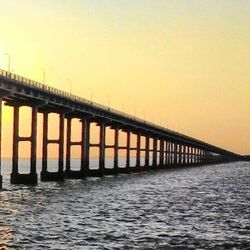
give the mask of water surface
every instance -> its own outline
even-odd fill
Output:
[[[4,191],[0,192],[0,249],[158,249],[250,249],[250,163],[242,162],[200,167],[191,167],[173,170],[141,173],[100,178],[89,178],[85,180],[67,180],[63,183],[40,183],[35,187],[9,185],[10,161],[3,161]],[[26,161],[22,161],[22,165],[26,167]]]

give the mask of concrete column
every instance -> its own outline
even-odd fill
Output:
[[[175,153],[174,152],[175,146],[173,141],[171,144],[171,164],[174,165],[174,159]]]
[[[81,156],[81,169],[84,174],[87,175],[89,171],[89,153],[90,135],[90,124],[89,120],[85,119],[83,120],[82,121],[82,139]]]
[[[177,164],[177,144],[178,143],[174,142],[174,166],[178,165]]]
[[[72,120],[71,118],[67,118],[67,128],[66,145],[66,175],[70,173],[71,169],[71,128],[72,128],[71,126]]]
[[[164,142],[162,138],[160,141],[160,162],[159,160],[160,164],[160,168],[163,168],[164,166]]]
[[[173,148],[172,150],[173,145],[172,142],[169,142],[169,164],[172,165],[173,161],[172,159],[173,155],[172,156]]]
[[[150,141],[150,137],[147,135],[145,138],[145,167],[148,168],[149,168],[149,158],[150,154],[149,153]]]
[[[48,113],[43,113],[43,137],[42,154],[42,170],[41,175],[47,172],[47,168],[48,162],[47,164],[48,156],[48,146],[47,148],[48,142]]]
[[[36,162],[36,158],[37,134],[37,107],[32,107],[31,131],[31,136],[29,137],[19,137],[19,114],[20,106],[14,106],[13,132],[13,153],[12,164],[11,183],[14,184],[29,184],[33,185],[37,184]],[[30,169],[30,173],[26,174],[20,174],[18,171],[19,146],[19,144],[20,140],[21,141],[26,141],[31,143]]]
[[[18,143],[19,125],[19,111],[20,107],[18,106],[14,106],[14,110],[13,125],[13,147],[12,166],[12,170],[11,179],[13,180],[15,175],[19,174],[18,173],[18,147],[19,143]]]
[[[2,160],[2,98],[0,98],[0,189],[2,189],[2,172],[1,168],[2,164],[1,166]]]
[[[173,143],[171,142],[169,142],[169,164],[172,165],[173,163]]]
[[[193,147],[190,148],[191,152],[191,163],[193,166]]]
[[[198,150],[199,149],[195,148],[195,162],[197,165],[198,161]]]
[[[114,136],[114,174],[118,174],[118,162],[119,152],[118,154],[119,146],[119,129],[117,128],[115,128],[114,133],[115,131]]]
[[[64,179],[64,114],[60,114],[59,121],[59,156],[58,169],[59,177],[60,179]]]
[[[126,169],[128,170],[130,167],[130,144],[131,138],[131,134],[128,130],[127,135],[127,140],[126,155]]]
[[[99,125],[100,127],[100,131],[99,136],[100,134],[99,147],[99,176],[103,176],[104,175],[105,167],[105,145],[106,133],[106,129],[105,124],[101,124]]]
[[[178,156],[179,160],[178,158],[178,164],[181,165],[182,165],[182,146],[183,145],[179,144],[178,149]]]
[[[140,167],[140,163],[141,147],[141,136],[139,132],[137,135],[137,141],[136,156],[136,167],[138,171]]]
[[[197,149],[193,148],[193,162],[194,166],[196,162],[196,150]]]
[[[31,174],[33,177],[33,178],[37,179],[36,165],[37,163],[37,107],[33,106],[35,107],[32,107],[32,114],[31,135],[31,159],[30,163],[31,169]]]
[[[199,149],[198,154],[198,159],[200,165],[201,163],[201,149]]]
[[[157,167],[157,138],[154,138],[153,141],[153,165],[152,163],[154,169],[155,168]]]
[[[186,145],[184,145],[183,148],[183,164],[186,165]]]
[[[191,164],[190,163],[190,146],[187,146],[187,156],[186,154],[187,160],[187,165]]]
[[[63,181],[64,179],[64,114],[60,114],[59,119],[59,139],[49,140],[48,137],[48,113],[44,113],[43,116],[43,144],[42,155],[43,155],[42,159],[42,163],[41,180],[44,181]],[[54,172],[49,172],[48,169],[48,147],[49,143],[53,143],[58,144],[59,148],[58,159],[58,171]]]
[[[166,141],[166,166],[170,165],[169,164],[169,153],[170,147],[169,149],[170,143],[169,141]]]

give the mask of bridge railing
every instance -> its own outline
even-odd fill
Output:
[[[44,91],[48,91],[50,93],[58,95],[73,101],[76,101],[85,104],[87,104],[100,109],[111,112],[117,115],[133,120],[142,124],[144,124],[177,136],[184,138],[189,141],[195,141],[202,144],[207,144],[197,139],[183,134],[166,128],[162,126],[156,124],[134,116],[130,114],[122,112],[118,110],[109,107],[89,100],[58,89],[45,84],[40,82],[35,81],[7,71],[0,69],[0,76],[13,80],[17,81],[20,85],[21,84],[28,86],[31,86]]]
[[[122,112],[118,110],[109,107],[89,100],[61,90],[54,87],[52,87],[43,83],[35,81],[19,75],[0,69],[0,76],[2,76],[9,79],[17,81],[22,84],[27,86],[31,86],[37,88],[41,90],[47,91],[53,94],[55,94],[61,96],[65,98],[65,97],[73,101],[77,101],[86,104],[105,110],[132,120],[163,130],[173,133],[177,135],[181,135],[181,134],[171,130],[167,129],[164,127],[157,125],[156,124],[145,120],[134,116],[130,114]]]

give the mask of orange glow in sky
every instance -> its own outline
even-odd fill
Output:
[[[69,92],[70,88],[69,78],[73,85],[72,93],[95,101],[112,107],[158,124],[238,153],[245,154],[250,152],[250,1],[244,0],[202,0],[179,1],[151,0],[118,1],[114,0],[91,1],[64,0],[58,1],[40,0],[34,1],[2,0],[0,20],[0,68],[8,69],[8,52],[11,60],[11,71],[38,81],[43,81],[43,69],[46,76],[46,84]],[[12,109],[4,107],[4,141],[6,146],[2,149],[5,157],[11,154],[11,143]],[[75,136],[79,133],[78,129],[74,129]],[[29,115],[25,111],[23,117]],[[26,128],[24,120],[24,134]]]

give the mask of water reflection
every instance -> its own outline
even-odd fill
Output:
[[[4,228],[0,226],[0,250],[6,250],[7,248],[7,244],[12,237],[12,230],[9,228]]]
[[[100,178],[91,178],[84,180],[68,180],[63,183],[39,183],[38,187],[15,186],[5,183],[6,190],[0,193],[0,240],[2,249],[18,249],[22,248],[41,249],[176,249],[248,249],[250,235],[249,206],[250,194],[249,190],[250,174],[249,163],[235,163],[226,165],[208,166],[200,168],[191,168],[179,170],[152,172]]]

